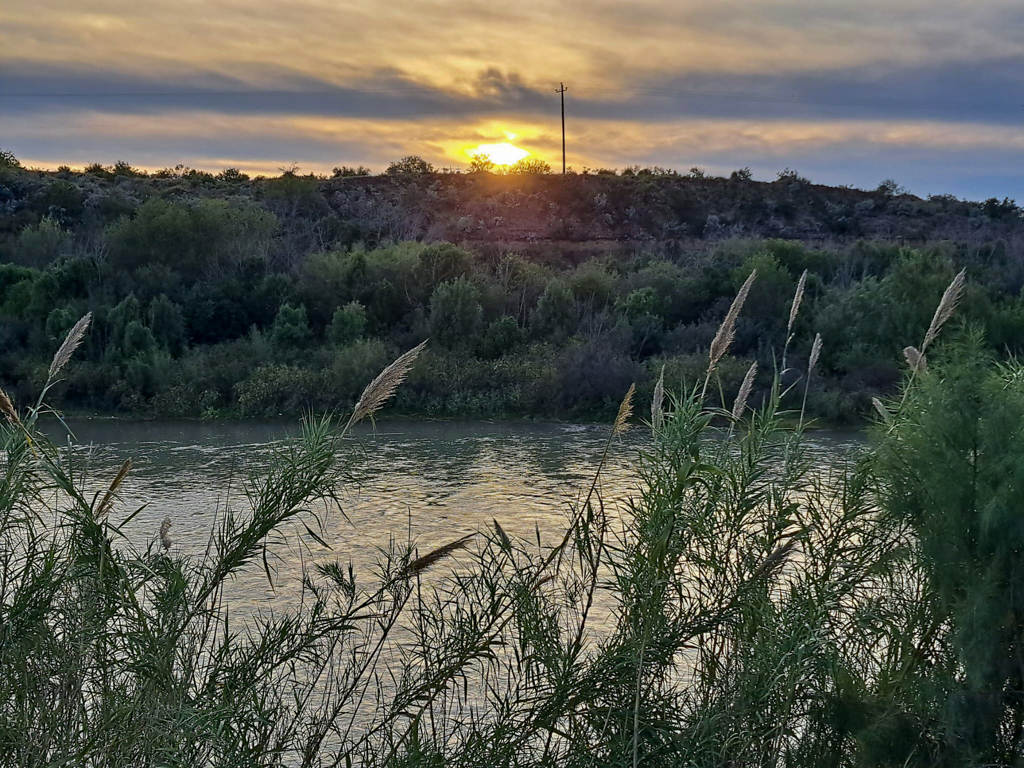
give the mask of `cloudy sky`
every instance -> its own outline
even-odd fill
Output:
[[[916,192],[1024,198],[1024,9],[1021,0],[535,0],[65,0],[6,1],[0,11],[0,147],[12,150],[25,164],[44,167],[124,160],[149,170],[180,163],[213,171],[230,166],[265,173],[296,162],[305,171],[329,172],[336,165],[366,164],[378,171],[400,156],[418,153],[438,165],[467,165],[466,148],[506,140],[560,166],[558,82],[566,82],[568,163],[576,169],[650,164],[723,173],[746,166],[766,180],[788,166],[818,182],[871,188],[891,177]]]

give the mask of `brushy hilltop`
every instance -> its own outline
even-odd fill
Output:
[[[339,168],[331,178],[287,170],[276,178],[252,177],[230,169],[215,175],[181,166],[146,175],[121,162],[113,167],[92,166],[83,173],[23,171],[0,186],[0,205],[6,213],[25,212],[4,225],[9,232],[32,222],[32,216],[62,210],[73,215],[83,206],[110,220],[151,198],[221,199],[262,204],[279,216],[320,221],[325,246],[356,240],[371,243],[402,240],[518,242],[544,241],[601,242],[714,240],[729,237],[775,238],[830,242],[861,238],[920,243],[942,240],[986,240],[1014,237],[1022,230],[1020,210],[1012,200],[963,201],[947,194],[919,199],[888,180],[872,191],[817,185],[787,168],[772,182],[754,181],[745,169],[728,178],[708,177],[696,169],[685,175],[658,168],[590,171],[566,176],[538,173],[523,174],[400,172],[372,176],[364,169]]]
[[[772,183],[753,182],[744,171],[725,179],[651,169],[573,174],[439,174],[408,158],[380,176],[342,167],[329,179],[286,170],[275,178],[252,178],[231,169],[216,175],[179,167],[147,176],[126,165],[48,172],[28,170],[0,154],[0,383],[23,402],[44,383],[48,351],[85,312],[93,312],[96,330],[52,397],[61,407],[148,416],[258,417],[350,407],[363,380],[401,351],[431,337],[430,351],[395,403],[399,413],[445,416],[599,418],[614,413],[622,391],[632,381],[648,396],[663,366],[675,386],[698,378],[707,348],[735,293],[752,269],[761,274],[736,329],[735,360],[719,370],[723,399],[737,393],[750,360],[760,363],[753,397],[767,396],[775,351],[792,335],[791,355],[807,360],[816,330],[827,340],[808,412],[827,422],[863,421],[872,397],[894,392],[904,364],[902,339],[923,334],[943,287],[963,268],[972,277],[961,315],[999,357],[1017,354],[1024,343],[1022,212],[1011,199],[973,203],[942,196],[919,200],[888,181],[873,191],[816,186],[789,170]],[[804,319],[788,330],[781,309],[799,283],[807,288]]]

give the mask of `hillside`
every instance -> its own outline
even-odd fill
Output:
[[[591,419],[612,412],[632,381],[648,393],[663,365],[674,387],[695,381],[707,366],[706,349],[740,285],[755,268],[759,274],[738,324],[732,357],[717,371],[724,403],[730,400],[751,361],[760,363],[759,398],[789,339],[787,382],[798,382],[816,332],[826,340],[809,409],[826,424],[863,419],[873,398],[893,392],[905,370],[902,349],[920,342],[938,299],[956,271],[967,269],[969,285],[960,314],[997,356],[1024,351],[1024,255],[1020,209],[1010,200],[977,203],[900,194],[895,185],[871,192],[814,185],[791,173],[772,183],[654,173],[498,176],[489,174],[313,177],[285,171],[280,177],[251,179],[232,171],[217,176],[182,168],[145,176],[126,166],[42,173],[9,165],[0,169],[0,384],[24,399],[44,381],[49,353],[79,317],[92,311],[94,324],[82,352],[52,397],[65,408],[146,416],[258,417],[348,406],[371,375],[400,351],[430,337],[430,347],[395,406],[407,414]],[[806,296],[794,328],[786,324],[794,291],[806,270]]]
[[[661,173],[618,175],[609,173],[503,176],[484,173],[325,178],[284,173],[281,177],[251,180],[240,174],[209,174],[180,168],[160,176],[143,176],[125,166],[85,173],[17,171],[0,178],[0,231],[14,232],[55,210],[72,225],[90,219],[109,221],[152,198],[173,199],[207,198],[262,205],[283,218],[318,222],[329,246],[348,240],[378,241],[391,240],[523,242],[548,241],[695,241],[737,237],[785,238],[816,242],[840,242],[858,238],[895,240],[918,243],[940,240],[989,240],[1014,236],[1024,225],[1013,201],[967,202],[946,195],[923,200],[894,188],[869,191],[815,185],[791,172],[768,184],[734,174],[733,178],[698,178]]]

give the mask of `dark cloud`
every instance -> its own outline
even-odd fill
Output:
[[[655,122],[684,118],[853,120],[920,120],[1015,125],[1024,118],[1024,57],[989,61],[945,61],[921,65],[874,64],[840,69],[757,74],[699,73],[645,79],[630,87],[606,87],[596,83],[570,83],[569,109],[577,119]],[[377,72],[345,86],[284,70],[273,72],[273,89],[254,89],[250,84],[221,74],[194,72],[172,76],[140,75],[75,67],[41,69],[35,64],[8,61],[0,78],[0,108],[9,115],[81,110],[128,114],[148,114],[179,111],[203,111],[233,115],[300,115],[397,120],[506,115],[549,115],[558,105],[551,87],[534,85],[497,68],[486,68],[476,79],[452,90],[422,85],[406,74],[393,70]]]

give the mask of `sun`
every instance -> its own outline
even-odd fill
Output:
[[[506,166],[512,165],[523,159],[530,156],[530,152],[507,142],[488,144],[481,144],[474,148],[464,150],[469,157],[474,158],[485,154],[495,165]]]

